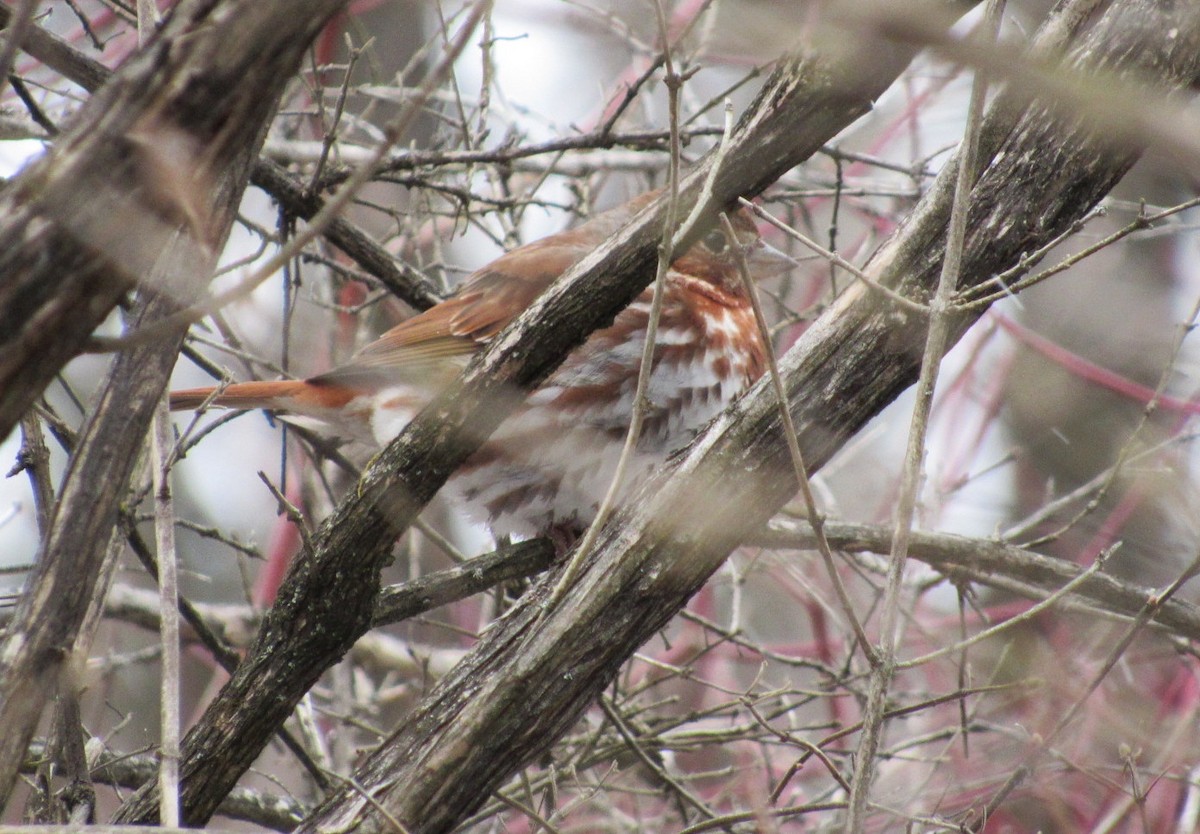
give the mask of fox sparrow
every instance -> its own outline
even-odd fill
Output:
[[[467,277],[453,297],[396,326],[358,352],[346,365],[308,379],[231,384],[216,393],[210,388],[176,391],[170,397],[171,410],[198,408],[204,403],[238,409],[262,408],[325,422],[338,434],[382,445],[394,438],[436,389],[462,368],[469,357],[525,309],[551,283],[613,233],[657,194],[653,192],[595,217],[580,226],[515,249]],[[487,521],[496,535],[571,537],[591,520],[611,481],[629,423],[653,293],[648,288],[607,327],[594,333],[512,414],[450,481],[473,514]],[[783,272],[795,262],[761,241],[750,215],[743,209],[729,215],[736,241],[718,228],[674,261],[667,274],[642,432],[623,485],[627,492],[764,372],[764,349],[738,269],[738,249],[756,279]]]

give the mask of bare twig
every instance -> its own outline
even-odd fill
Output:
[[[623,484],[626,472],[640,438],[647,405],[647,394],[654,367],[654,361],[657,348],[657,332],[662,310],[666,278],[674,252],[672,244],[679,210],[678,197],[680,154],[679,123],[679,96],[684,80],[676,74],[669,47],[664,47],[663,58],[666,69],[666,84],[669,95],[669,121],[671,140],[668,174],[668,205],[663,226],[650,308],[628,428],[612,480],[591,523],[577,547],[547,604],[548,609],[556,606],[574,581],[592,550],[599,533],[611,513]],[[661,0],[654,3],[662,41],[667,42],[666,22]]]
[[[448,51],[427,77],[419,93],[384,130],[384,139],[375,149],[368,162],[356,169],[302,229],[250,275],[234,287],[180,312],[157,324],[115,339],[93,339],[94,344],[105,350],[121,350],[156,340],[172,329],[196,322],[235,301],[246,297],[294,258],[332,222],[367,182],[374,177],[391,147],[401,140],[421,111],[432,92],[445,79],[455,60],[470,40],[479,21],[490,8],[491,0],[478,0]]]
[[[174,441],[167,402],[164,397],[153,420],[151,467],[153,475],[159,598],[160,636],[162,651],[162,668],[160,698],[160,753],[162,764],[159,774],[160,794],[160,817],[166,826],[177,827],[180,823],[179,780],[181,680],[180,654],[179,595],[174,529],[174,509],[170,481]]]
[[[881,284],[865,271],[847,261],[835,252],[827,249],[803,233],[783,223],[755,204],[743,199],[740,203],[761,218],[835,265],[849,272],[872,291],[903,308],[922,315],[929,314],[929,307],[899,294],[896,290]]]
[[[917,386],[895,519],[896,524],[882,605],[878,661],[872,668],[870,689],[863,719],[863,731],[858,744],[846,826],[848,834],[860,834],[864,830],[870,789],[876,766],[875,758],[883,726],[886,695],[895,670],[902,581],[924,463],[927,426],[939,368],[950,334],[949,304],[958,284],[966,235],[971,189],[977,174],[977,146],[988,77],[978,71],[973,82],[946,242],[946,252],[936,291],[931,303],[929,324]],[[984,28],[993,38],[997,36],[1005,0],[988,0]]]
[[[818,550],[830,578],[843,613],[851,627],[858,644],[870,663],[875,666],[878,659],[858,617],[835,565],[829,543],[824,534],[824,516],[817,505],[801,450],[795,425],[788,407],[786,391],[779,373],[778,364],[771,342],[768,326],[755,285],[746,263],[744,254],[739,250],[736,255],[743,285],[750,299],[758,329],[766,349],[768,371],[778,403],[787,446],[809,521],[816,535]],[[727,216],[721,216],[727,234],[734,240],[734,230]]]
[[[1112,670],[1136,637],[1159,609],[1173,597],[1183,586],[1200,572],[1200,556],[1197,556],[1174,580],[1150,598],[1109,652],[1087,686],[1060,718],[1049,733],[1035,738],[1026,761],[1016,768],[1005,782],[989,801],[981,813],[980,823],[972,827],[972,831],[979,831],[1016,787],[1031,775],[1040,757],[1075,719],[1086,702]]]

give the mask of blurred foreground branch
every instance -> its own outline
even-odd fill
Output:
[[[268,119],[309,42],[340,0],[310,0],[302,3],[193,0],[180,5],[153,40],[90,99],[48,152],[7,183],[0,199],[0,377],[0,439],[4,436],[129,289],[140,289],[133,327],[150,326],[202,296],[227,235]],[[6,639],[0,675],[0,806],[4,805],[41,711],[60,680],[74,687],[73,653],[80,625],[92,599],[125,485],[133,471],[153,410],[163,392],[186,328],[179,327],[159,341],[122,353],[114,364],[70,460],[56,512]]]
[[[390,831],[392,817],[414,832],[448,831],[509,774],[540,753],[573,722],[634,651],[677,612],[731,551],[795,492],[776,407],[767,384],[761,381],[732,411],[724,415],[609,523],[581,578],[556,609],[544,609],[557,577],[548,575],[501,621],[355,774],[355,784],[333,797],[298,830]],[[1086,127],[1083,119],[1043,103],[1019,105],[1002,99],[985,131],[983,169],[972,192],[963,268],[964,286],[984,281],[1067,228],[1107,193],[1139,156],[1139,146],[1113,144]],[[815,469],[916,378],[926,321],[859,286],[845,293],[785,356],[781,365],[808,464]],[[1070,52],[1070,63],[1086,72],[1105,70],[1128,78],[1159,78],[1164,90],[1191,85],[1200,75],[1200,12],[1139,0],[1115,3],[1085,31]],[[867,269],[874,278],[915,300],[927,299],[940,273],[949,190],[935,187],[894,238],[881,249]],[[974,319],[962,315],[951,328],[956,341]],[[762,99],[786,108],[790,102],[769,93]]]
[[[183,800],[186,820],[201,824],[261,750],[273,730],[326,669],[338,660],[370,624],[372,600],[365,590],[376,587],[394,541],[459,464],[469,456],[519,400],[520,393],[537,384],[592,330],[610,321],[649,282],[666,211],[662,199],[568,273],[474,360],[461,379],[421,413],[371,464],[356,488],[317,532],[312,552],[295,562],[249,656],[185,740]],[[717,213],[740,196],[757,194],[867,110],[909,62],[916,50],[866,38],[847,51],[787,61],[776,71],[733,135],[724,163],[705,191],[705,164],[680,187],[684,205],[697,204],[699,221],[686,236],[677,236],[674,249],[686,249],[714,224]],[[471,799],[438,804],[437,812],[400,813],[405,820],[420,819],[429,830],[441,830],[485,798],[487,788],[468,779],[451,778]],[[148,822],[156,817],[155,788],[148,785],[121,810],[119,820]],[[933,3],[928,8],[962,8],[965,4]],[[544,716],[565,716],[554,704]],[[513,748],[511,752],[524,758],[530,751]]]

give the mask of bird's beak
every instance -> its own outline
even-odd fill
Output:
[[[747,266],[751,275],[757,280],[779,276],[799,265],[799,261],[776,248],[759,239],[746,254]]]

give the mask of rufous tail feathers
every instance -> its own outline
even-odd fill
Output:
[[[300,380],[239,382],[226,386],[209,404],[215,406],[242,410],[265,409],[305,413],[314,409],[340,408],[355,396],[355,392],[341,386],[316,384]],[[171,391],[169,402],[171,411],[197,409],[208,400],[216,389],[211,387]]]

